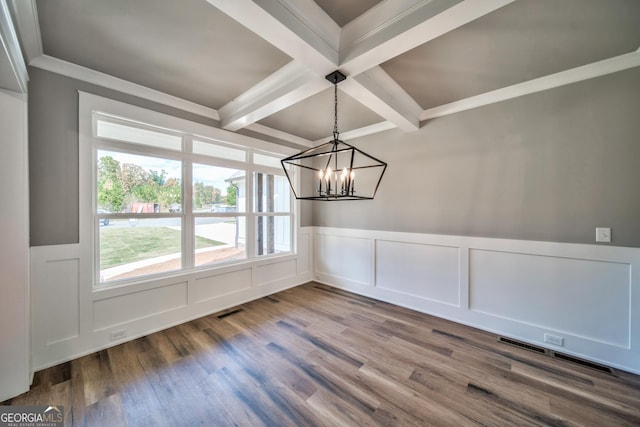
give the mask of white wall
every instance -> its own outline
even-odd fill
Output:
[[[85,281],[83,271],[92,263],[91,254],[81,250],[80,244],[31,247],[33,363],[35,371],[193,319],[307,282],[312,279],[311,236],[308,230],[300,229],[298,233],[298,251],[292,255],[251,261],[157,279],[124,286],[92,290],[90,280]]]
[[[321,282],[385,301],[576,356],[640,374],[640,277],[631,271],[640,269],[640,249],[608,246],[393,232],[315,227],[315,279]],[[563,346],[557,346],[544,342],[544,333],[563,338]]]
[[[27,101],[26,96],[0,90],[0,179],[0,274],[0,402],[28,390],[30,382],[29,329],[28,222],[29,215],[28,201]]]

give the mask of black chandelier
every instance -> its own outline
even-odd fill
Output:
[[[334,119],[333,140],[301,152],[282,160],[281,163],[296,199],[329,201],[342,200],[364,200],[373,199],[386,169],[387,164],[344,142],[339,139],[338,124],[338,109],[337,84],[347,78],[339,71],[335,71],[324,77],[334,85]]]

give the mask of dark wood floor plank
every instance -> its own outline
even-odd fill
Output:
[[[428,425],[629,426],[640,425],[640,376],[618,371],[608,373],[498,342],[492,334],[316,283],[309,283],[68,362],[36,373],[31,390],[5,403],[16,405],[64,405],[67,425],[92,427],[105,425],[132,426],[212,425],[219,426],[421,426]]]

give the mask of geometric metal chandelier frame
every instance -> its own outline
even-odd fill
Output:
[[[337,84],[347,77],[339,71],[334,71],[325,77],[334,84],[334,122],[333,139],[316,147],[311,148],[281,160],[281,163],[296,199],[303,200],[335,201],[344,200],[369,200],[374,198],[386,169],[386,163],[339,139],[338,124],[338,109]]]

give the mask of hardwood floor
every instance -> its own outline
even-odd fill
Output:
[[[31,391],[4,404],[25,405],[64,405],[67,426],[310,426],[453,425],[578,425],[597,426],[640,425],[640,377],[623,372],[608,373],[497,342],[495,335],[311,282],[304,285],[108,349],[37,373]]]

